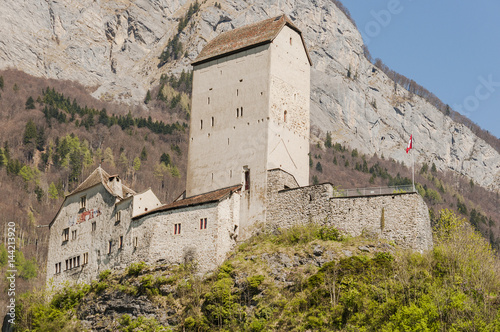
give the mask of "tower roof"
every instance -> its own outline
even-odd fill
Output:
[[[283,28],[284,26],[288,26],[294,30],[300,35],[309,63],[312,64],[310,57],[301,32],[291,21],[285,14],[256,23],[241,27],[221,34],[208,43],[202,50],[192,64],[193,66],[215,59],[256,47],[273,41]]]

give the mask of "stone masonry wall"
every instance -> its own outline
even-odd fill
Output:
[[[353,236],[357,236],[365,232],[375,233],[383,238],[394,242],[402,247],[420,251],[432,249],[432,235],[429,215],[427,206],[419,194],[415,193],[357,197],[334,197],[334,191],[331,183],[294,189],[283,190],[270,197],[267,212],[268,227],[275,228],[287,228],[297,224],[303,224],[313,222],[323,225],[331,225]],[[382,223],[382,210],[384,214]]]

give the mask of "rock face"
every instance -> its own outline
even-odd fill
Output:
[[[119,1],[89,0],[78,1],[72,0],[22,0],[3,3],[0,21],[0,68],[16,68],[37,76],[75,80],[90,87],[97,98],[133,103],[142,101],[149,87],[156,84],[162,73],[179,73],[184,69],[190,69],[190,64],[207,42],[224,31],[284,13],[303,31],[313,62],[311,73],[311,122],[317,129],[313,132],[317,137],[330,130],[334,141],[346,143],[364,153],[384,155],[409,165],[412,159],[403,151],[411,133],[414,137],[414,151],[416,164],[434,162],[439,170],[451,170],[469,177],[479,184],[494,191],[500,191],[500,154],[466,127],[453,121],[424,100],[397,86],[382,72],[374,67],[363,55],[361,35],[345,15],[330,0],[284,0],[276,1],[222,0],[220,9],[215,7],[213,0],[203,3],[200,10],[179,35],[186,57],[159,67],[159,56],[169,41],[177,32],[178,20],[184,16],[192,2],[184,0],[123,0]]]

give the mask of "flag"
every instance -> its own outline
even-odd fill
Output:
[[[411,134],[410,139],[408,143],[408,145],[406,149],[406,153],[408,153],[411,148],[412,150],[412,136]]]

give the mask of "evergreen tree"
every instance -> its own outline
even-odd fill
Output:
[[[37,129],[36,146],[37,150],[42,151],[43,151],[45,147],[46,139],[45,131],[43,126],[42,126]]]
[[[28,110],[35,109],[34,99],[30,96],[27,100],[25,104],[25,108]]]
[[[320,162],[318,161],[316,165],[316,170],[322,173],[322,166]]]
[[[431,168],[431,172],[434,173],[438,172],[437,171],[437,169],[435,163],[433,163]]]
[[[332,146],[332,140],[330,132],[327,132],[326,136],[325,147],[327,148],[331,148]]]
[[[128,167],[128,159],[125,154],[126,153],[122,152],[119,157],[119,164],[125,169],[129,168]]]
[[[0,168],[6,165],[7,163],[6,159],[4,155],[4,152],[2,148],[0,148]]]
[[[78,183],[79,179],[83,166],[80,150],[81,149],[75,149],[70,155],[70,167],[69,182],[72,183]]]
[[[115,166],[113,153],[111,149],[109,147],[105,149],[104,154],[104,162],[108,163],[109,165],[113,167]]]
[[[169,154],[164,153],[161,155],[160,162],[162,162],[167,166],[171,164],[171,159]]]
[[[48,194],[50,199],[52,199],[57,200],[59,197],[58,191],[54,183],[52,181],[50,185],[49,184]]]
[[[26,145],[31,143],[35,143],[35,141],[37,137],[37,130],[36,126],[33,121],[33,120],[30,119],[27,124],[26,123],[25,130],[23,136],[23,144]]]
[[[141,161],[139,157],[135,157],[133,163],[133,167],[135,171],[139,171],[141,166]]]
[[[148,104],[152,99],[150,90],[148,90],[145,98],[144,101],[145,104]]]
[[[146,147],[144,146],[141,152],[140,159],[142,161],[146,161],[147,159],[147,154]]]

